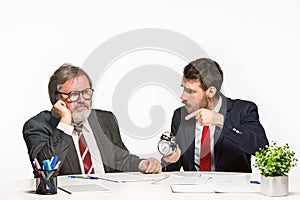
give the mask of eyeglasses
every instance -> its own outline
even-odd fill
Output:
[[[57,91],[54,93],[59,94],[67,95],[68,97],[67,99],[72,102],[74,102],[78,101],[78,100],[80,96],[81,93],[82,95],[82,97],[86,100],[90,100],[92,97],[94,90],[91,88],[87,88],[81,91],[72,91],[68,93],[65,93]]]

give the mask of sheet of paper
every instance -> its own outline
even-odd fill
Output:
[[[250,193],[259,192],[250,187],[252,186],[245,185],[243,186],[232,186],[218,185],[208,184],[205,184],[201,185],[171,185],[171,188],[174,193]]]
[[[96,177],[100,179],[116,182],[130,182],[147,181],[157,181],[165,178],[170,175],[162,174],[151,174],[133,173],[108,173],[104,174],[88,175],[91,177]]]
[[[208,182],[213,184],[216,185],[245,185],[247,184],[247,180],[246,175],[202,175],[202,177],[208,178]]]
[[[212,185],[207,184],[203,184],[201,185],[171,185],[172,192],[177,193],[213,193],[215,192],[211,186]]]
[[[206,193],[210,192],[223,193],[249,193],[258,192],[257,190],[252,187],[247,183],[247,179],[246,175],[232,175],[206,174],[202,174],[201,178],[205,181],[201,184],[198,184],[195,180],[194,184],[186,184],[180,185],[176,184],[176,178],[175,181],[171,178],[171,176],[167,179],[166,179],[162,181],[169,180],[169,182],[165,181],[171,185],[171,187],[172,191],[178,193]],[[193,177],[196,178],[200,178],[198,177]]]
[[[232,186],[228,185],[212,185],[212,187],[215,192],[222,193],[250,193],[259,192],[255,190],[250,186],[248,185],[234,185],[236,186],[230,185]]]
[[[96,184],[87,184],[85,185],[67,185],[59,186],[58,188],[70,194],[74,193],[75,192],[107,192],[111,191],[109,189]]]
[[[209,177],[197,176],[187,176],[173,175],[173,174],[166,178],[155,182],[156,184],[160,184],[177,185],[195,185],[204,184],[208,181]]]

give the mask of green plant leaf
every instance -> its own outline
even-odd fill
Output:
[[[284,176],[288,174],[291,169],[292,168],[297,166],[297,162],[298,160],[295,156],[295,152],[291,151],[289,146],[287,143],[283,146],[277,146],[277,142],[276,141],[272,141],[271,145],[266,145],[265,148],[260,148],[255,154],[255,160],[254,167],[258,168],[261,174],[265,176]]]

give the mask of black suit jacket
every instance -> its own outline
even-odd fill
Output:
[[[50,159],[53,155],[57,155],[59,160],[61,160],[59,175],[76,174],[80,174],[81,172],[79,161],[72,137],[66,134],[62,131],[56,128],[59,122],[58,119],[54,118],[49,111],[43,111],[26,122],[23,128],[23,136],[27,146],[30,160],[32,164],[33,158],[37,158],[40,162],[45,159]],[[139,171],[138,166],[141,160],[139,157],[129,154],[128,150],[122,141],[121,138],[117,121],[113,113],[100,110],[92,110],[92,111],[88,119],[100,151],[100,152],[104,166],[105,172],[130,171]]]
[[[222,129],[216,126],[214,137],[214,153],[215,169],[216,171],[239,172],[252,172],[251,167],[251,155],[254,155],[257,150],[261,147],[265,147],[268,143],[268,141],[264,129],[260,123],[257,106],[252,102],[240,100],[234,100],[227,98],[222,95],[222,105],[219,112],[224,115],[224,124]],[[171,131],[175,134],[177,142],[182,152],[180,159],[175,163],[170,164],[164,162],[166,172],[169,171],[179,170],[181,165],[185,171],[195,171],[194,162],[195,138],[195,133],[196,119],[194,118],[187,120],[184,119],[188,114],[184,106],[175,110],[172,120]]]

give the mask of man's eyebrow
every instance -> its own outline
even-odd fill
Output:
[[[187,87],[181,84],[181,88],[182,87],[186,89],[188,89],[195,90],[193,88]]]

